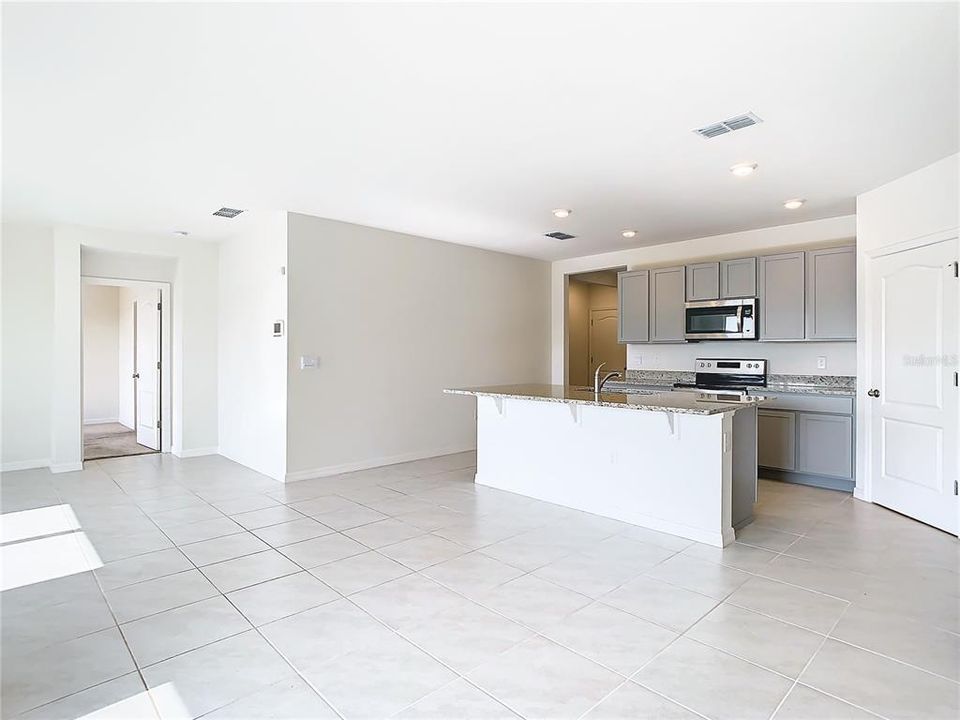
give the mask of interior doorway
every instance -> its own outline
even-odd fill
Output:
[[[567,289],[566,325],[567,359],[567,383],[576,386],[591,386],[596,367],[604,364],[604,372],[613,371],[626,372],[626,345],[618,342],[619,316],[618,311],[617,272],[626,268],[615,268],[569,275]]]
[[[164,383],[164,359],[163,305],[165,297],[164,283],[94,278],[83,278],[82,292],[83,452],[83,460],[91,460],[157,453],[164,449]]]

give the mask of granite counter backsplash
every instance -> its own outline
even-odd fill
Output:
[[[785,392],[838,395],[854,395],[856,390],[856,376],[846,376],[779,374],[769,374],[766,389],[775,392]],[[648,386],[671,386],[675,383],[694,383],[696,373],[683,371],[627,369],[625,385],[633,384]]]

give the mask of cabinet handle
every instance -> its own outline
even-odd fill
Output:
[[[879,389],[872,389],[867,392],[867,395],[874,398],[878,398],[880,396],[880,392]]]

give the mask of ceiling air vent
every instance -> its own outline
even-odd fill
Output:
[[[704,138],[709,139],[751,126],[761,123],[763,120],[752,112],[736,116],[701,128],[695,129],[694,132]]]
[[[229,218],[231,219],[236,217],[243,212],[243,210],[231,208],[223,207],[213,213],[214,216]]]
[[[575,236],[573,235],[558,231],[547,233],[546,232],[545,236],[556,240],[563,241],[575,238]]]

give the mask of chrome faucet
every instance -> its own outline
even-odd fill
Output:
[[[594,382],[594,391],[596,395],[601,393],[606,382],[613,377],[620,378],[621,376],[620,372],[612,372],[606,373],[602,380],[600,377],[601,368],[607,363],[601,363],[596,367]]]

